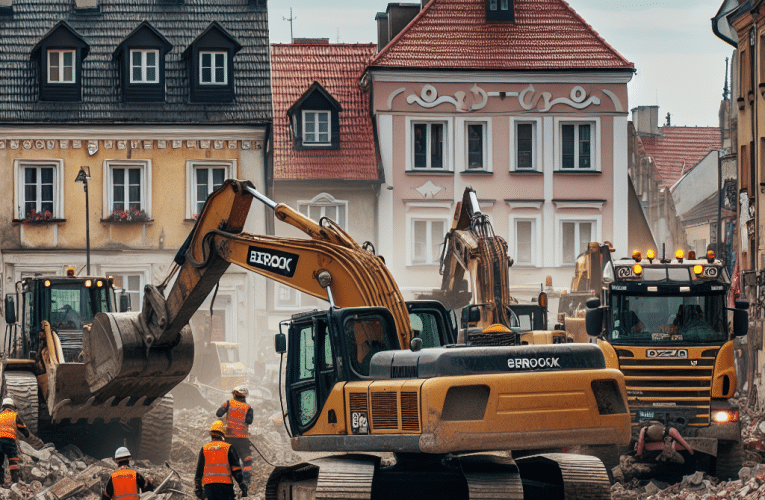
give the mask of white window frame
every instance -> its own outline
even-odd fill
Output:
[[[600,117],[554,117],[554,131],[555,129],[554,138],[554,163],[556,172],[590,172],[601,171],[601,131]],[[562,164],[562,125],[567,125],[590,124],[592,127],[590,148],[592,157],[591,159],[592,169],[581,169],[576,166],[570,169],[563,169]],[[575,165],[578,165],[578,153],[575,158]],[[575,143],[578,151],[578,139]]]
[[[14,174],[15,198],[12,219],[24,219],[26,216],[24,208],[25,202],[24,175],[23,168],[53,168],[53,209],[52,218],[57,219],[65,219],[64,209],[65,205],[64,200],[63,175],[64,159],[38,160],[14,159]]]
[[[563,234],[562,226],[564,222],[568,223],[572,222],[576,223],[580,223],[584,222],[593,224],[593,230],[591,234],[592,241],[602,241],[602,216],[598,215],[572,214],[563,215],[559,214],[556,217],[556,237],[555,254],[557,267],[568,267],[575,266],[577,262],[563,262],[563,250],[562,246],[563,240]],[[578,230],[575,234],[578,239]]]
[[[543,171],[544,162],[543,159],[543,133],[542,118],[516,117],[510,117],[509,157],[510,171],[517,172],[539,172]],[[520,124],[532,124],[532,169],[522,169],[518,168],[517,159],[518,146],[517,127]]]
[[[416,222],[421,221],[432,222],[437,221],[443,223],[444,231],[444,236],[450,229],[448,217],[434,216],[422,214],[407,214],[406,220],[407,226],[407,266],[418,267],[431,267],[440,265],[440,253],[437,255],[430,255],[428,261],[424,263],[418,262],[414,262],[415,240],[414,226]],[[428,252],[432,252],[432,240],[426,247]],[[431,237],[432,232],[429,229],[426,233],[427,238]],[[439,245],[443,243],[442,240]]]
[[[533,214],[511,213],[509,216],[510,240],[513,244],[512,252],[510,256],[515,260],[514,267],[542,267],[544,258],[541,252],[543,248],[541,224],[541,214]],[[517,223],[522,221],[525,222],[531,222],[531,262],[527,263],[522,263],[517,260],[519,255],[518,246]]]
[[[103,192],[103,218],[106,219],[113,213],[113,170],[116,168],[126,169],[127,168],[141,168],[141,209],[146,213],[147,217],[151,218],[152,197],[152,164],[151,160],[104,160]]]
[[[414,117],[408,116],[405,119],[406,133],[405,141],[406,151],[406,171],[411,172],[454,172],[453,159],[455,157],[454,146],[454,141],[451,140],[451,132],[454,128],[455,122],[453,117],[445,116],[420,116]],[[414,125],[424,123],[440,123],[444,124],[444,155],[443,168],[434,168],[428,167],[415,169],[413,133],[414,135]]]
[[[298,211],[310,218],[310,207],[317,207],[321,208],[322,216],[324,216],[327,207],[333,207],[342,208],[344,211],[344,219],[342,224],[337,221],[341,228],[346,231],[348,230],[348,222],[349,218],[348,207],[348,201],[336,199],[328,193],[322,192],[314,197],[310,200],[299,200],[297,203]],[[319,222],[319,219],[314,222]]]
[[[199,51],[199,81],[200,85],[228,85],[228,51]],[[223,68],[224,80],[221,82],[215,81],[215,55],[224,55],[224,61]],[[211,80],[207,82],[203,80],[203,66],[202,61],[204,55],[211,55]]]
[[[47,83],[63,83],[67,84],[76,83],[77,60],[76,59],[77,55],[76,50],[70,49],[49,49],[47,52],[46,64],[47,72]],[[51,66],[50,55],[53,53],[58,53],[58,62],[59,80],[51,80]],[[64,79],[64,58],[65,54],[72,54],[72,79],[68,80]]]
[[[160,54],[158,49],[131,49],[129,52],[129,59],[130,83],[149,84],[159,83],[160,63]],[[155,80],[147,80],[147,71],[149,67],[147,63],[147,55],[151,53],[155,54]],[[137,66],[134,65],[133,57],[134,53],[141,53],[141,63],[140,67],[141,71],[141,80],[134,80],[134,70]]]
[[[273,282],[274,290],[273,295],[274,299],[273,304],[274,310],[297,310],[302,308],[301,292],[293,288],[278,282]],[[289,293],[291,301],[290,303],[284,303],[280,302],[279,296],[283,291]]]
[[[462,172],[493,172],[493,164],[492,121],[491,117],[483,118],[474,118],[455,118],[455,129],[456,133],[455,142],[455,157],[461,159],[462,164],[460,170]],[[468,125],[483,125],[483,166],[480,168],[469,168]],[[425,170],[438,171],[438,169],[432,169],[416,169],[419,171]]]
[[[121,266],[120,267],[104,266],[102,269],[103,274],[107,276],[120,277],[124,286],[127,281],[126,278],[133,276],[139,276],[139,290],[129,290],[128,293],[138,293],[138,303],[133,303],[131,300],[131,311],[139,311],[142,309],[144,292],[144,285],[149,282],[149,271],[143,267],[139,268],[133,268]],[[116,304],[119,309],[119,299],[120,293],[115,293]]]
[[[302,142],[304,146],[326,146],[331,145],[332,139],[332,113],[328,110],[302,110],[301,114],[302,132]],[[319,136],[318,127],[318,120],[315,124],[317,128],[313,134],[317,141],[311,141],[307,140],[308,133],[306,130],[306,122],[307,124],[306,115],[308,113],[316,113],[317,115],[326,115],[327,119],[327,136],[328,140],[325,142],[318,141]]]
[[[224,179],[230,179],[237,178],[237,160],[216,160],[192,159],[186,161],[186,198],[187,202],[186,207],[186,219],[192,219],[197,215],[196,208],[197,203],[196,180],[196,170],[200,168],[206,168],[210,169],[217,168],[222,168],[226,169]]]

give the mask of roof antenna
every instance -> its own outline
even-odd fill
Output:
[[[290,31],[291,43],[294,43],[293,28],[293,22],[296,18],[296,17],[292,15],[292,7],[290,7],[290,18],[284,17],[283,16],[283,20],[288,21],[290,24]]]

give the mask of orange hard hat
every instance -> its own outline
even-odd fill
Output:
[[[486,327],[483,331],[483,333],[511,333],[511,330],[505,326],[501,324],[496,323]]]

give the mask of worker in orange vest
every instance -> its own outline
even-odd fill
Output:
[[[130,451],[125,447],[118,447],[113,458],[119,467],[110,477],[102,494],[102,500],[140,500],[139,492],[146,492],[154,490],[154,486],[151,481],[135,470],[129,467],[132,457]]]
[[[215,421],[210,428],[211,441],[202,447],[199,455],[195,477],[195,494],[201,500],[235,500],[235,494],[233,486],[234,481],[238,482],[242,497],[248,497],[248,488],[243,478],[239,456],[232,444],[225,441],[225,426],[222,421]]]
[[[5,473],[2,465],[7,455],[12,484],[19,482],[19,462],[17,446],[17,431],[28,438],[30,434],[16,410],[16,406],[12,398],[7,397],[2,400],[2,410],[0,413],[0,484],[4,483]]]
[[[251,444],[248,434],[248,427],[253,421],[253,411],[249,404],[246,403],[246,398],[248,394],[248,388],[244,385],[239,385],[232,390],[233,398],[223,403],[220,408],[216,411],[216,416],[220,418],[227,414],[226,436],[226,441],[232,444],[243,461],[242,467],[244,480],[249,486],[252,464]]]

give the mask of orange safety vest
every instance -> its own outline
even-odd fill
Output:
[[[112,497],[113,500],[138,500],[140,499],[137,482],[137,472],[129,468],[120,468],[111,475],[113,489],[114,493]]]
[[[231,469],[228,459],[228,452],[232,444],[216,440],[208,443],[202,447],[205,462],[202,480],[203,485],[214,483],[233,484]]]
[[[226,437],[247,438],[248,436],[248,427],[245,421],[247,413],[250,408],[250,405],[238,401],[232,398],[228,403],[228,409]]]
[[[0,438],[9,438],[15,440],[17,436],[16,432],[17,426],[16,419],[17,421],[17,413],[11,410],[0,412]]]

